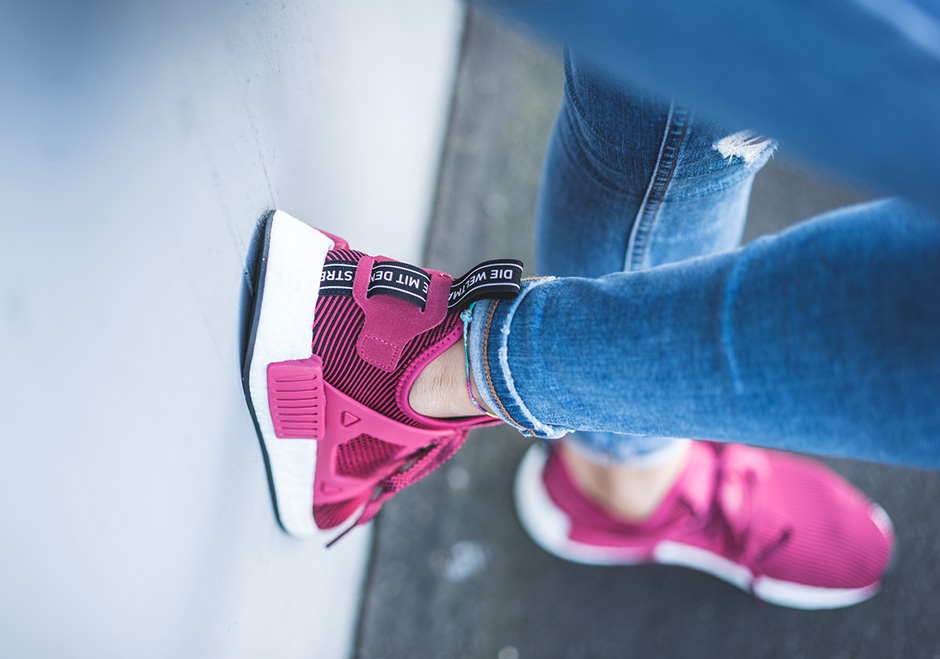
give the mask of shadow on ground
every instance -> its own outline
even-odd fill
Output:
[[[361,623],[357,656],[361,659],[436,658],[528,659],[654,657],[842,658],[940,657],[940,633],[936,625],[940,592],[940,506],[940,474],[841,460],[827,461],[885,507],[896,524],[900,557],[880,596],[848,610],[804,613],[762,604],[723,582],[688,569],[653,566],[626,568],[587,567],[563,562],[536,548],[518,526],[511,503],[513,471],[529,442],[505,427],[476,431],[466,447],[437,473],[388,504],[380,517]],[[427,265],[459,273],[486,257],[513,256],[534,264],[531,241],[535,197],[544,149],[561,93],[561,69],[558,55],[480,17],[471,15],[427,254]],[[813,214],[861,199],[860,194],[787,163],[784,153],[762,171],[755,184],[746,239],[774,231]]]

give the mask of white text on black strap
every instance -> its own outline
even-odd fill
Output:
[[[467,306],[474,301],[485,298],[511,298],[518,294],[521,287],[522,262],[514,259],[504,259],[484,262],[476,266],[452,283],[448,299],[448,309],[452,309]],[[384,295],[400,299],[425,309],[431,277],[425,270],[406,263],[387,261],[374,264],[369,281],[367,296]],[[351,296],[357,265],[351,261],[332,261],[324,264],[321,277],[320,294],[327,296]]]
[[[523,267],[522,262],[514,259],[505,259],[484,262],[478,265],[453,282],[448,300],[448,308],[452,309],[469,305],[474,301],[485,298],[511,298],[518,294],[521,287],[521,278]]]

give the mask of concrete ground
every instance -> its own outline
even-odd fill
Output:
[[[504,427],[475,432],[466,446],[449,464],[387,505],[379,519],[356,652],[358,659],[437,658],[523,659],[657,657],[840,658],[939,657],[940,536],[940,474],[844,460],[827,461],[885,507],[897,525],[899,556],[880,596],[852,608],[828,612],[802,612],[761,604],[723,582],[691,570],[656,566],[609,568],[580,566],[556,559],[534,546],[516,523],[510,495],[514,469],[529,442]],[[562,89],[559,55],[476,15],[469,24],[426,259],[428,265],[458,272],[487,257],[514,256],[534,264],[531,241],[534,205],[541,160]],[[774,231],[813,214],[860,199],[863,195],[794,166],[782,152],[756,179],[746,239]]]

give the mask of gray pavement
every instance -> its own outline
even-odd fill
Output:
[[[940,658],[939,604],[940,474],[845,460],[826,460],[884,506],[895,522],[900,556],[879,597],[853,608],[828,612],[801,612],[761,604],[725,583],[690,570],[657,566],[625,568],[586,567],[563,562],[536,548],[516,523],[510,496],[514,468],[529,442],[504,427],[475,432],[467,446],[438,472],[389,503],[379,517],[356,654],[361,659],[434,658],[524,659],[653,657]],[[457,272],[484,258],[513,255],[533,264],[531,234],[541,159],[561,93],[561,72],[558,54],[477,16],[470,18],[426,260],[428,265]],[[865,196],[794,165],[782,153],[758,175],[745,239],[773,231],[818,212],[857,200]]]

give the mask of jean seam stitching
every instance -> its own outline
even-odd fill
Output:
[[[648,238],[651,233],[664,198],[673,178],[678,161],[678,155],[687,132],[689,123],[689,115],[685,108],[672,101],[663,135],[663,139],[647,192],[635,219],[628,245],[628,251],[624,260],[624,271],[634,271],[643,269],[643,259],[648,250],[649,243]],[[667,165],[669,169],[664,181],[660,184],[661,174]],[[674,141],[672,137],[681,122],[681,132]],[[675,114],[681,115],[678,119]]]
[[[526,427],[516,421],[508,411],[498,395],[495,388],[491,374],[491,369],[489,361],[489,339],[493,320],[500,301],[496,299],[491,306],[487,318],[484,329],[483,344],[483,360],[484,372],[488,388],[501,413],[510,424],[535,434],[533,430]]]
[[[539,431],[520,424],[519,425],[535,436],[548,436],[557,431],[555,427],[540,421],[529,409],[515,385],[513,377],[509,369],[508,354],[508,344],[509,332],[507,331],[504,345],[500,349],[500,367],[503,373],[506,385],[509,389],[515,404],[530,423],[541,429],[541,435]],[[511,322],[525,297],[537,287],[556,279],[551,276],[545,276],[526,279],[534,283],[524,290],[518,297],[513,300],[513,305],[509,313],[508,326],[511,326]],[[505,348],[505,355],[501,354]]]
[[[505,363],[501,354],[500,359],[500,368],[507,386],[511,391],[515,406],[519,407],[522,413],[538,427],[544,428],[543,432],[546,436],[557,431],[554,427],[539,421],[528,409],[515,387],[511,375],[508,371],[508,332],[506,332],[505,346],[507,353]],[[516,421],[508,412],[500,399],[496,394],[491,376],[491,371],[488,358],[488,349],[484,353],[484,368],[487,378],[487,385],[500,408],[513,425],[535,436],[541,436],[539,432],[533,428]],[[538,286],[556,279],[551,276],[525,278],[524,282],[533,282],[533,285],[523,290],[513,301],[513,307],[510,311],[509,322],[510,323],[525,296]],[[495,303],[487,319],[485,329],[484,346],[488,348],[488,339],[492,330],[492,323],[495,316]],[[503,346],[498,350],[502,352]]]

